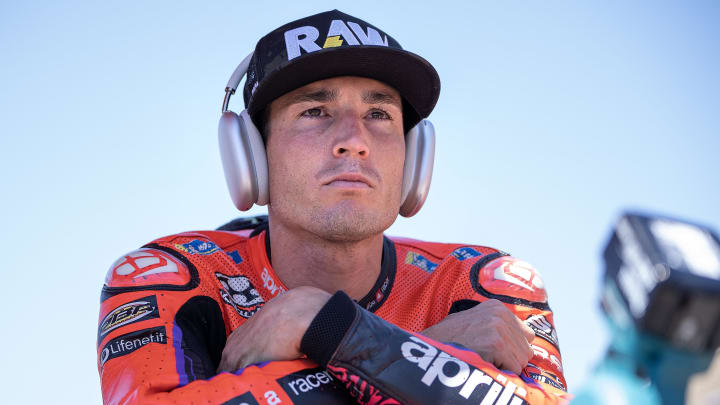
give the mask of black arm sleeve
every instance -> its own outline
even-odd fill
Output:
[[[324,306],[310,325],[301,342],[301,350],[347,387],[349,392],[361,403],[404,404],[476,404],[480,403],[514,405],[542,403],[564,403],[565,399],[548,393],[530,379],[521,378],[514,374],[498,370],[475,353],[463,348],[437,342],[423,336],[408,332],[359,307],[344,292],[338,292]]]

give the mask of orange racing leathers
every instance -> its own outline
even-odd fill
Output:
[[[371,292],[357,303],[338,291],[315,317],[300,345],[308,359],[259,363],[231,373],[216,373],[227,336],[267,302],[287,290],[270,266],[267,231],[256,232],[244,230],[189,232],[162,238],[122,257],[111,266],[102,291],[98,333],[98,362],[104,403],[292,404],[333,403],[394,404],[398,403],[459,404],[528,404],[565,402],[567,397],[553,318],[539,274],[527,264],[488,247],[420,242],[408,239],[384,238],[382,270]],[[537,333],[532,345],[535,354],[520,376],[499,369],[458,344],[436,342],[418,333],[452,313],[462,311],[491,298],[500,300]]]

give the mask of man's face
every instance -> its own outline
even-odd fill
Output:
[[[280,221],[288,228],[307,231],[324,239],[339,241],[357,241],[382,232],[393,223],[399,212],[405,151],[401,98],[394,89],[376,80],[357,77],[337,77],[312,83],[284,95],[271,103],[267,139],[270,191],[269,212],[273,221]]]

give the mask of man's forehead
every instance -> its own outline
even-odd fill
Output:
[[[273,104],[289,105],[300,102],[308,101],[329,102],[347,94],[357,92],[365,103],[372,104],[382,103],[383,104],[394,104],[401,108],[402,104],[400,95],[394,88],[386,84],[376,80],[368,78],[353,76],[342,76],[313,82],[287,93],[274,101]]]

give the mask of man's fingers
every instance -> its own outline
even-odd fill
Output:
[[[217,370],[217,374],[218,373],[229,371],[228,365],[225,357],[223,356]]]
[[[423,333],[432,338],[441,341],[454,341],[460,343],[481,355],[483,359],[500,368],[519,374],[533,356],[533,351],[530,344],[536,336],[533,330],[508,309],[506,305],[498,300],[491,299],[481,303],[470,309],[450,315],[433,327],[426,329]]]
[[[236,370],[237,360],[230,353],[226,353],[224,349],[221,359],[220,363],[217,370],[218,373],[223,372],[232,372]]]
[[[251,328],[253,320],[248,320],[245,324],[239,327],[230,334],[223,349],[220,362],[217,371],[218,373],[223,372],[233,372],[243,367],[245,362],[250,354],[242,350],[237,350],[237,347],[244,347],[242,338],[244,333],[248,333],[248,328]],[[260,346],[257,344],[256,348]]]
[[[535,337],[535,333],[533,329],[524,323],[522,323],[522,327],[525,338],[527,342],[524,346],[524,351],[520,352],[524,354],[524,361],[523,368],[530,360],[534,356],[534,352],[531,346],[531,344]]]
[[[520,364],[519,360],[517,359],[513,359],[513,360],[510,364],[506,369],[514,373],[519,375],[521,372],[523,367]]]
[[[512,351],[506,355],[508,356],[507,361],[503,362],[504,366],[503,368],[512,372],[516,374],[520,374],[522,370],[526,363],[524,363],[516,352]]]
[[[532,345],[528,345],[526,355],[527,359],[526,363],[530,361],[534,355],[534,351],[531,346]]]
[[[515,344],[514,350],[511,351],[516,361],[516,369],[513,371],[519,374],[533,356],[533,351],[530,343],[535,335],[533,330],[520,321],[519,328],[513,330],[513,341]]]
[[[223,354],[222,358],[217,370],[218,373],[223,372],[234,372],[250,364],[246,358]]]
[[[532,341],[535,337],[535,333],[533,329],[529,326],[523,322],[521,320],[521,327],[524,335],[528,343],[532,343]]]
[[[511,324],[506,324],[503,330],[503,340],[504,344],[502,348],[502,359],[501,363],[503,368],[519,375],[527,363],[530,357],[527,356],[528,352],[532,352],[529,344],[518,326]]]
[[[515,374],[520,374],[521,370],[514,361],[510,363],[504,363],[500,365],[497,367],[501,370],[506,370],[511,372]]]

